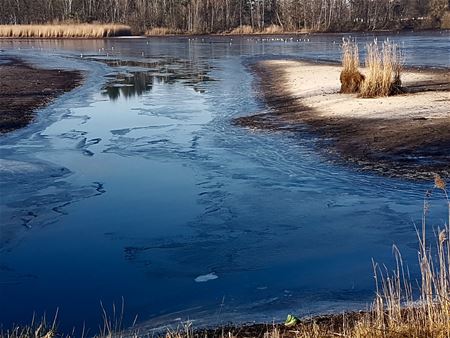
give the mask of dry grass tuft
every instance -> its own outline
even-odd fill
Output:
[[[356,43],[350,40],[343,40],[342,51],[343,51],[342,58],[342,64],[343,68],[340,75],[341,88],[340,93],[356,93],[360,91],[361,85],[364,80],[364,77],[359,70],[360,63],[359,56],[359,51],[358,47]]]
[[[233,35],[243,35],[254,34],[255,32],[255,31],[251,26],[247,25],[243,25],[235,28],[228,34]]]
[[[396,44],[388,41],[384,42],[380,48],[376,41],[373,43],[367,45],[367,54],[365,62],[367,71],[364,82],[362,84],[360,92],[360,97],[370,98],[397,94],[402,92],[400,75],[402,70],[402,57]]]
[[[116,24],[44,24],[42,25],[0,25],[0,37],[13,38],[100,38],[118,36],[124,36],[131,35],[131,29],[129,26]]]
[[[263,33],[266,34],[280,34],[284,33],[283,27],[281,26],[272,24],[264,29]]]
[[[154,27],[152,28],[147,30],[145,33],[146,36],[159,36],[174,35],[180,34],[184,33],[180,30],[176,29],[172,29],[165,27]]]

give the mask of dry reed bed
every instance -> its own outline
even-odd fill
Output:
[[[44,24],[42,25],[0,25],[0,37],[9,38],[100,38],[118,36],[124,36],[131,35],[131,29],[129,26],[116,24]]]
[[[372,43],[366,45],[365,74],[362,74],[359,69],[360,63],[358,46],[354,41],[344,40],[342,47],[342,64],[343,68],[341,74],[341,93],[358,93],[360,97],[369,98],[386,96],[398,94],[403,92],[401,85],[401,77],[403,57],[401,52],[396,44],[387,40],[380,45],[376,40]]]

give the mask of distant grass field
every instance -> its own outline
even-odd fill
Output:
[[[78,24],[53,24],[31,25],[0,25],[0,37],[9,38],[100,38],[118,36],[124,36],[131,35],[131,29],[128,25],[112,24]]]

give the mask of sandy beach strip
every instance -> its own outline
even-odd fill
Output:
[[[26,126],[34,119],[36,110],[48,104],[60,95],[77,87],[82,81],[82,76],[81,72],[50,69],[42,69],[25,63],[20,59],[4,56],[0,56],[0,134],[8,132]]]
[[[435,172],[449,178],[450,170],[450,70],[436,70],[406,69],[402,76],[402,84],[408,93],[396,96],[368,99],[359,97],[355,94],[339,94],[341,66],[337,65],[288,60],[271,60],[258,62],[253,68],[259,79],[259,86],[269,109],[269,113],[239,118],[235,123],[252,128],[285,129],[295,129],[296,125],[307,126],[309,131],[319,136],[318,148],[335,159],[353,163],[364,169],[374,170],[390,176],[398,176],[416,179],[430,179]]]

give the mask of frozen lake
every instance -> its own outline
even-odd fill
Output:
[[[392,243],[398,246],[414,277],[418,271],[414,222],[420,223],[424,193],[434,184],[386,178],[334,163],[317,152],[313,135],[249,130],[231,124],[234,118],[267,110],[257,91],[257,84],[247,66],[263,58],[295,58],[339,60],[342,35],[310,35],[299,37],[267,38],[240,38],[218,37],[87,40],[0,40],[0,55],[15,55],[41,66],[83,69],[87,83],[43,109],[37,122],[22,130],[0,137],[0,300],[1,320],[6,328],[15,323],[30,323],[33,313],[52,317],[57,307],[62,328],[82,327],[83,323],[95,330],[101,320],[100,300],[108,308],[124,299],[126,323],[130,324],[138,313],[139,323],[155,327],[187,319],[198,320],[198,325],[230,321],[269,321],[282,318],[288,313],[304,315],[364,308],[374,297],[374,284],[371,259],[388,265],[392,263]],[[406,64],[415,66],[450,67],[448,33],[389,34],[389,39],[398,42],[407,55]],[[446,216],[445,202],[436,196],[430,215],[432,226],[442,225]],[[361,44],[373,40],[373,35],[356,35]]]

